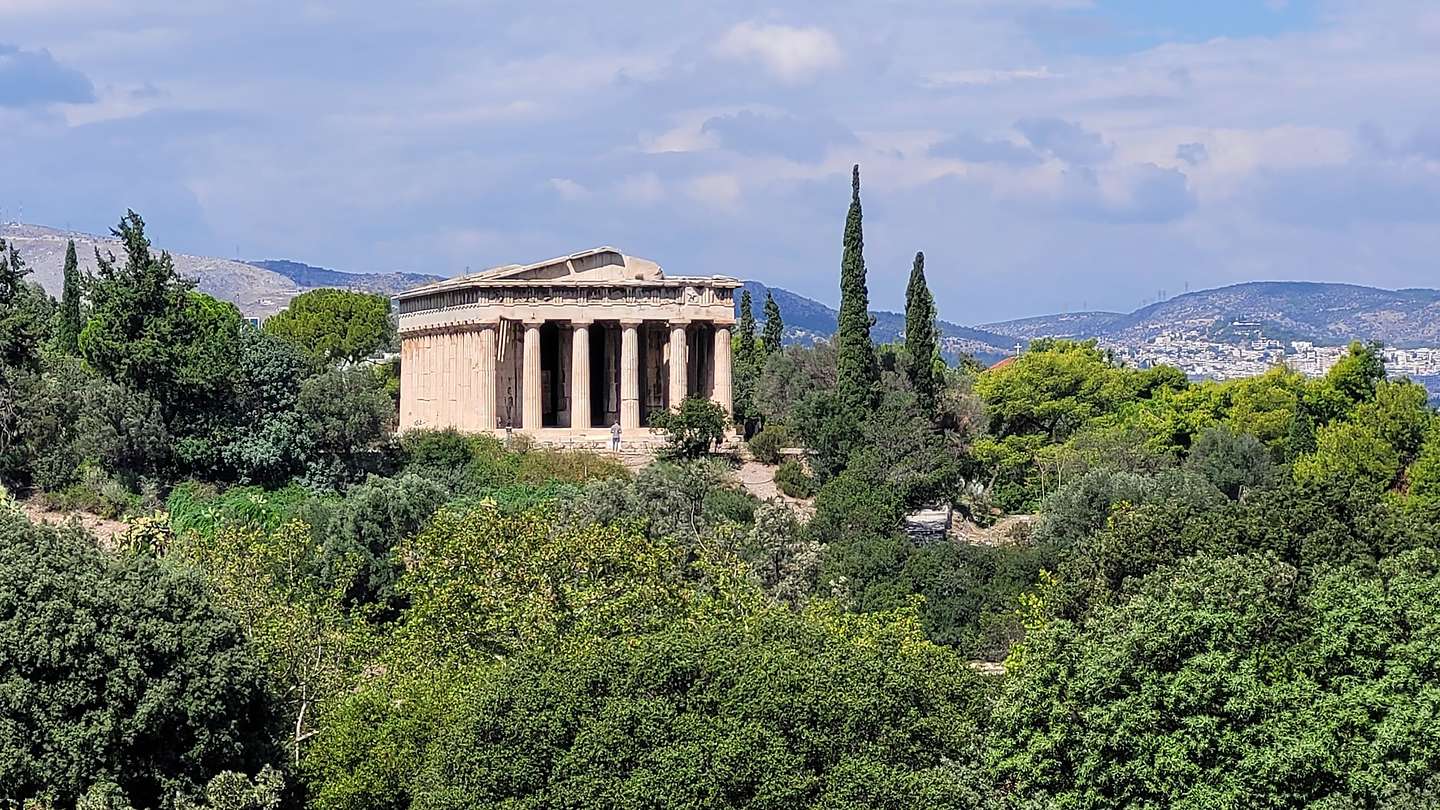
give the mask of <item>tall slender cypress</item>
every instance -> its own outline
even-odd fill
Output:
[[[762,354],[767,357],[781,350],[784,328],[784,322],[779,308],[771,293],[767,288],[763,311],[765,318],[765,323],[762,336]]]
[[[733,348],[734,372],[733,411],[736,423],[747,426],[757,417],[754,402],[754,392],[758,381],[760,362],[756,352],[756,323],[753,311],[753,298],[750,290],[746,289],[741,294],[739,320]]]
[[[906,320],[905,343],[909,359],[907,373],[920,405],[925,412],[933,415],[935,410],[937,385],[935,370],[935,362],[938,352],[936,312],[933,296],[927,285],[924,269],[924,252],[917,252],[909,279],[906,292]]]
[[[64,262],[63,288],[56,336],[57,348],[65,354],[77,355],[79,350],[78,339],[83,326],[82,315],[82,279],[78,265],[78,260],[74,240],[69,240]]]
[[[855,164],[852,171],[852,197],[844,230],[841,275],[841,294],[836,337],[837,355],[837,392],[844,407],[853,413],[859,413],[873,408],[878,392],[879,373],[870,334],[871,318],[868,306],[868,293],[863,251],[863,233],[859,165]]]

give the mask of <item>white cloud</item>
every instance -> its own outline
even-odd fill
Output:
[[[973,69],[946,71],[929,74],[922,79],[922,85],[931,88],[998,85],[1022,81],[1056,79],[1062,77],[1043,66],[1038,68],[1016,69]]]
[[[843,54],[838,42],[830,32],[818,27],[794,27],[783,25],[745,22],[732,27],[718,42],[715,50],[719,56],[736,61],[757,62],[782,81],[793,84],[808,81],[823,72],[837,68],[844,62]]]
[[[561,199],[570,202],[582,200],[588,197],[590,193],[588,189],[577,181],[567,178],[549,178],[548,183],[549,187],[556,192]]]

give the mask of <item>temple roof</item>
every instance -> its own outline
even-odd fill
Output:
[[[602,246],[526,265],[513,264],[500,266],[407,290],[395,297],[399,298],[470,286],[504,286],[517,283],[540,282],[562,286],[570,284],[632,286],[691,284],[728,287],[740,287],[740,280],[721,276],[695,277],[666,277],[658,263],[650,260],[626,255],[614,247]]]

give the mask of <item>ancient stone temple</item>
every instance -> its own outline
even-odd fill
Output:
[[[602,437],[617,420],[628,437],[636,437],[654,410],[675,407],[688,396],[710,397],[728,411],[731,407],[731,330],[735,321],[733,295],[740,282],[733,278],[666,276],[656,263],[603,247],[528,265],[509,265],[420,287],[396,296],[401,344],[401,429],[453,427],[465,431],[522,431],[543,440],[563,441],[583,436]]]

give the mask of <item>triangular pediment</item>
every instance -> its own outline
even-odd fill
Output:
[[[593,282],[615,282],[635,280],[659,280],[664,276],[658,264],[648,260],[627,256],[614,248],[602,247],[527,265],[509,265],[490,270],[476,276],[474,280],[495,281],[554,281],[559,280]]]

